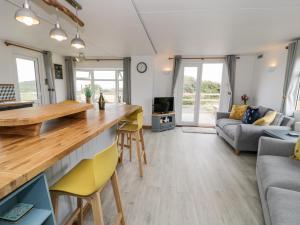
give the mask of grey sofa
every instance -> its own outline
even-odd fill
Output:
[[[280,125],[280,126],[271,125],[269,126],[261,126],[249,124],[243,124],[241,120],[229,119],[230,112],[217,112],[216,125],[216,130],[217,134],[226,140],[234,149],[236,154],[238,154],[242,151],[257,151],[259,139],[262,136],[264,136],[264,129],[271,129],[290,130],[294,123],[294,118],[290,117],[285,117]],[[267,111],[266,108],[263,110]]]
[[[256,170],[257,180],[262,207],[266,225],[300,225],[300,215],[299,211],[300,201],[300,161],[295,160],[290,157],[293,153],[295,144],[290,142],[266,137],[261,137],[259,145],[258,156]]]

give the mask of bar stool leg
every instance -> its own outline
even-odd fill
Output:
[[[95,225],[104,225],[102,209],[101,203],[100,194],[98,191],[91,196],[90,201],[92,208],[92,209],[94,220]]]
[[[130,132],[129,137],[129,149],[130,159],[130,163],[132,160],[132,135]]]
[[[83,202],[81,198],[77,198],[77,206],[80,210],[78,217],[78,223],[76,224],[81,225],[83,225],[84,224],[83,219],[84,215],[83,217]]]
[[[54,192],[51,192],[51,197],[53,208],[54,213],[56,221],[58,218],[58,212],[59,198],[58,194]]]
[[[124,146],[124,137],[125,139],[124,135],[125,137],[124,133],[121,133],[121,148],[120,159],[119,160],[121,164],[123,162],[123,158]]]
[[[115,171],[111,178],[111,181],[114,194],[115,198],[116,205],[118,213],[118,220],[120,220],[121,225],[126,225],[125,220],[123,208],[121,199],[121,195],[119,187],[119,183],[118,179],[117,172]]]
[[[136,143],[136,147],[138,160],[139,166],[140,176],[143,177],[143,165],[141,155],[140,145],[140,141],[139,132],[135,132],[134,134]]]
[[[142,146],[142,150],[143,154],[144,163],[147,164],[147,158],[145,148],[144,137],[143,133],[143,129],[140,129],[139,132],[141,142]]]

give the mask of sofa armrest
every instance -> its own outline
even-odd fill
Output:
[[[295,143],[288,141],[278,139],[267,137],[262,137],[259,142],[258,153],[259,156],[266,155],[273,155],[287,157],[293,155]]]
[[[217,112],[216,119],[217,120],[224,118],[229,118],[230,112]]]
[[[236,149],[241,149],[246,150],[244,149],[251,150],[257,150],[258,143],[261,136],[266,136],[263,130],[270,129],[288,130],[292,129],[290,127],[280,126],[261,126],[249,124],[241,124],[237,126],[236,131],[234,142],[234,145]]]

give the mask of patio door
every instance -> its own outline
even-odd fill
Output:
[[[223,67],[224,63],[221,61],[205,61],[203,62],[199,62],[191,63],[183,62],[181,69],[181,75],[179,81],[179,88],[178,101],[179,107],[177,107],[179,112],[179,125],[202,126],[214,126],[216,113],[219,109],[220,95],[221,86],[223,74]]]

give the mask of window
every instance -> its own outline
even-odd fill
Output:
[[[78,69],[76,72],[76,99],[80,101],[85,101],[85,97],[84,90],[85,87],[90,85],[94,93],[92,98],[93,102],[97,102],[99,98],[101,92],[102,92],[106,101],[110,103],[122,102],[123,96],[123,70],[102,70],[98,69],[92,70],[84,70]]]
[[[34,59],[21,58],[17,57],[16,60],[17,71],[18,79],[18,83],[20,99],[22,101],[33,101],[37,103],[41,103],[39,98],[40,94],[40,88],[37,76],[36,60]]]

